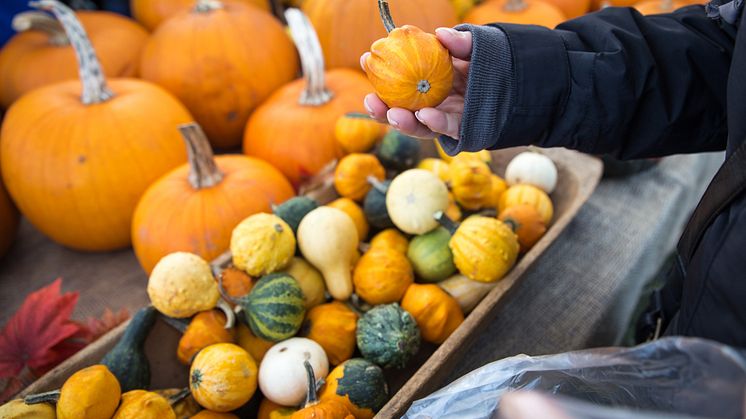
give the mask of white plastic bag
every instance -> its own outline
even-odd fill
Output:
[[[567,405],[574,410],[572,417],[590,418],[617,417],[611,415],[616,409],[593,408],[599,406],[622,408],[629,410],[663,412],[711,418],[745,418],[744,409],[746,385],[746,354],[736,349],[703,339],[675,337],[663,339],[633,348],[602,348],[536,357],[521,355],[491,363],[470,373],[431,395],[414,403],[405,415],[407,419],[438,418],[490,418],[495,416],[502,396],[507,392],[520,389],[535,390],[587,402]],[[605,410],[610,416],[602,416]]]

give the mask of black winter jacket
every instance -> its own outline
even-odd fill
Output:
[[[472,31],[474,41],[460,142],[443,136],[441,142],[448,153],[534,144],[544,147],[565,147],[596,154],[608,153],[627,159],[719,150],[729,154],[746,139],[746,29],[736,30],[745,20],[742,9],[729,22],[708,16],[703,6],[690,6],[670,14],[643,16],[630,8],[610,8],[566,22],[554,30],[533,26],[498,24],[480,27],[465,25],[458,29]],[[673,272],[663,294],[668,334],[705,337],[735,346],[746,346],[746,194],[742,194],[718,215],[706,230],[684,272]],[[734,4],[741,9],[743,0],[734,0]]]

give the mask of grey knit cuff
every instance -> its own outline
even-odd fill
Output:
[[[471,31],[473,40],[473,45],[465,98],[464,110],[460,131],[460,141],[444,135],[439,137],[440,144],[448,155],[454,155],[462,151],[476,151],[491,148],[500,137],[513,102],[514,79],[513,74],[513,60],[508,40],[504,32],[498,27],[463,24],[455,28],[461,31]]]

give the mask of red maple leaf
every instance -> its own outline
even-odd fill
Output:
[[[18,375],[26,366],[35,375],[40,375],[52,368],[83,347],[88,343],[87,334],[85,327],[69,319],[78,300],[78,292],[60,293],[62,280],[59,278],[51,284],[28,295],[22,305],[0,332],[0,379]]]

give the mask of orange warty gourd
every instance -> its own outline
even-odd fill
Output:
[[[308,377],[308,387],[306,400],[301,409],[292,414],[291,419],[355,419],[349,409],[342,402],[332,399],[319,401],[316,389],[316,377],[309,361],[307,359],[304,363]]]
[[[180,362],[186,365],[189,365],[194,355],[205,347],[218,343],[233,343],[235,331],[231,328],[225,329],[226,319],[225,314],[218,310],[207,310],[199,313],[193,317],[179,341],[177,348],[177,357]]]
[[[297,9],[289,9],[286,14],[303,63],[305,80],[296,80],[279,89],[254,111],[248,122],[244,135],[243,150],[248,155],[264,159],[282,171],[296,187],[333,161],[341,157],[343,152],[335,137],[335,126],[338,118],[350,112],[364,112],[363,97],[372,91],[370,84],[359,72],[343,69],[324,72],[320,46],[309,22]]]
[[[15,236],[18,227],[19,217],[17,210],[7,194],[3,185],[0,181],[0,258],[7,252],[11,245]]]
[[[391,249],[406,255],[408,249],[409,243],[408,239],[398,230],[394,228],[389,228],[380,232],[374,236],[370,243],[370,248],[372,249],[380,247]]]
[[[196,0],[130,0],[130,5],[133,17],[149,30],[152,31],[158,27],[161,22],[178,13],[194,6]],[[269,2],[266,0],[231,0],[233,1],[253,5],[265,11],[269,11]]]
[[[399,302],[407,289],[414,281],[413,268],[406,255],[391,248],[375,247],[364,254],[355,267],[353,279],[356,294],[370,304],[375,305]]]
[[[7,109],[12,103],[25,93],[39,87],[63,81],[76,79],[78,74],[75,52],[63,28],[55,19],[44,13],[33,11],[17,14],[13,21],[13,27],[18,33],[0,50],[0,106]],[[80,11],[76,13],[100,59],[104,74],[110,77],[133,77],[137,75],[138,65],[141,53],[148,36],[147,32],[132,20],[114,13],[99,11]]]
[[[382,20],[389,36],[378,40],[370,46],[371,54],[365,58],[365,71],[377,94],[390,108],[397,107],[414,111],[427,107],[434,107],[440,104],[453,89],[453,70],[452,59],[448,51],[433,34],[427,33],[415,26],[407,25],[397,28],[393,22],[387,0],[378,0]]]
[[[262,212],[271,212],[271,205],[281,203],[294,195],[293,188],[284,176],[269,164],[261,160],[241,155],[225,155],[214,157],[206,137],[197,124],[180,125],[179,129],[187,144],[189,162],[175,169],[150,186],[141,199],[135,212],[132,227],[133,247],[143,269],[149,272],[163,256],[178,251],[187,251],[198,255],[207,260],[211,260],[228,250],[232,231],[242,220],[251,215]]]
[[[374,0],[305,0],[302,7],[318,30],[320,42],[324,51],[325,59],[330,68],[344,67],[360,71],[359,59],[361,55],[370,49],[371,44],[387,35],[379,20],[379,11]],[[459,21],[450,0],[389,0],[392,12],[398,21],[421,28],[424,32],[432,32],[439,27],[451,27],[457,25]]]
[[[334,184],[335,188],[340,195],[347,198],[358,201],[362,201],[365,197],[372,187],[369,177],[382,182],[385,178],[385,170],[383,166],[373,154],[354,153],[348,155],[341,159],[335,170],[334,177]]]
[[[518,184],[510,187],[500,196],[498,204],[498,213],[502,213],[506,209],[516,205],[525,204],[533,206],[539,213],[545,225],[550,225],[553,217],[554,211],[552,202],[549,196],[542,190],[534,186],[525,184]]]
[[[353,221],[357,230],[359,239],[363,241],[367,238],[369,230],[369,225],[363,210],[359,205],[349,198],[340,198],[326,205],[338,209],[346,213]]]
[[[401,302],[401,307],[408,312],[415,318],[424,340],[433,343],[439,344],[445,341],[458,327],[465,319],[457,300],[435,284],[411,284],[407,290]]]
[[[643,15],[649,15],[667,13],[672,12],[682,7],[695,3],[685,0],[646,0],[635,3],[633,7]]]
[[[168,93],[153,84],[131,79],[114,79],[107,83],[95,53],[81,25],[68,7],[54,0],[41,0],[36,6],[52,11],[64,26],[78,56],[83,87],[81,96],[80,81],[67,81],[37,89],[15,102],[6,115],[0,136],[3,178],[9,193],[23,214],[41,231],[63,245],[83,250],[100,251],[118,249],[129,245],[132,216],[138,200],[147,187],[163,174],[186,161],[186,153],[175,127],[192,119],[187,110]]]
[[[178,13],[158,27],[144,48],[141,63],[142,77],[167,89],[182,101],[205,131],[213,146],[221,149],[241,145],[243,130],[251,112],[274,91],[294,79],[298,69],[297,59],[292,43],[279,22],[268,13],[248,5],[214,0],[197,0],[195,8]],[[261,40],[261,47],[257,47],[256,41]]]
[[[302,330],[304,336],[318,343],[324,350],[331,365],[337,365],[351,358],[356,348],[356,328],[358,315],[344,303],[337,300],[314,307],[308,312]]]
[[[475,7],[464,17],[463,22],[480,25],[496,22],[523,24],[533,24],[553,28],[566,20],[566,17],[559,8],[549,3],[539,0],[488,0],[483,3]]]

